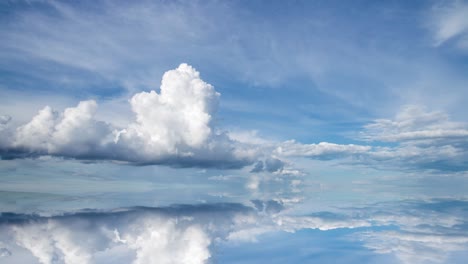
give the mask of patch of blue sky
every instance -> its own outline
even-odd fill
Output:
[[[404,61],[419,61],[426,56],[435,52],[431,45],[417,44],[429,37],[426,30],[421,24],[421,5],[428,9],[429,3],[422,1],[415,5],[399,1],[391,4],[350,4],[321,2],[293,4],[269,3],[254,4],[242,2],[236,2],[228,4],[204,3],[201,7],[181,3],[181,10],[189,15],[193,12],[211,12],[212,18],[194,21],[204,24],[218,18],[217,10],[229,10],[234,12],[225,19],[235,21],[226,30],[234,30],[231,34],[238,37],[233,40],[227,39],[225,34],[217,35],[219,29],[211,27],[206,29],[208,34],[198,35],[191,39],[190,35],[183,35],[179,41],[187,41],[195,45],[186,45],[178,54],[170,43],[178,40],[170,38],[168,44],[148,38],[139,39],[145,49],[135,50],[141,58],[143,52],[150,53],[139,62],[131,59],[127,66],[117,70],[117,74],[111,72],[112,87],[119,86],[118,82],[124,81],[125,75],[132,78],[139,74],[136,69],[147,66],[161,68],[158,64],[175,65],[183,61],[188,62],[199,68],[208,81],[215,69],[236,80],[242,84],[234,87],[241,97],[244,92],[247,100],[251,90],[248,85],[259,81],[263,84],[291,88],[289,81],[291,77],[306,75],[312,81],[305,87],[328,92],[338,92],[344,101],[360,104],[365,109],[354,113],[358,115],[365,111],[372,113],[378,112],[388,104],[394,106],[395,100],[387,95],[393,90],[387,86],[398,82],[402,79],[415,78],[411,64],[404,66]],[[349,112],[354,112],[348,105],[336,102],[325,106],[317,114],[324,112],[333,113],[339,105]],[[210,57],[202,58],[210,49],[219,55],[230,56],[224,65]],[[118,58],[111,58],[106,54],[101,54],[106,61],[103,67],[113,60],[118,65],[126,61]],[[298,100],[306,96],[296,96],[291,92],[283,99]],[[94,13],[86,3],[78,3],[76,7]],[[80,44],[72,39],[64,39],[63,45],[76,45]],[[95,52],[94,49],[76,46],[79,52]],[[97,37],[100,31],[85,33],[85,37]],[[76,63],[64,58],[63,63],[79,66],[84,64]],[[370,109],[363,106],[361,102],[374,102],[379,105],[369,105]],[[133,49],[130,45],[136,44],[125,39],[120,40],[130,46],[123,49]],[[326,101],[328,97],[321,92],[316,98]],[[253,25],[254,34],[246,34],[245,30]],[[95,89],[96,96],[105,93],[105,89]],[[155,33],[164,33],[164,29],[155,27]],[[88,74],[102,74],[102,68]],[[275,15],[280,8],[284,12],[282,16]],[[274,97],[265,92],[263,98]],[[221,89],[225,84],[221,83],[215,85]],[[124,28],[122,32],[126,33],[132,28]],[[153,50],[148,47],[152,44],[156,44]],[[33,13],[41,13],[36,9],[32,9]],[[153,86],[158,87],[157,78]],[[200,25],[194,23],[198,31]],[[37,66],[46,62],[36,62]],[[72,23],[65,17],[66,23]],[[140,85],[140,89],[149,89]],[[83,78],[90,81],[94,78]],[[234,71],[236,75],[228,74]],[[226,45],[225,49],[219,46]],[[241,74],[244,69],[247,73]]]
[[[16,93],[25,93],[34,94],[37,96],[63,96],[72,97],[76,100],[84,100],[92,98],[98,100],[106,100],[127,95],[127,89],[112,81],[108,81],[88,72],[83,72],[75,69],[68,71],[61,65],[54,63],[50,63],[54,66],[49,69],[44,68],[35,70],[31,75],[23,70],[19,70],[7,69],[0,71],[0,82],[3,92]],[[52,76],[47,71],[52,71],[54,76]],[[22,65],[18,68],[24,68],[25,65]],[[59,71],[65,71],[61,75]],[[46,79],[51,76],[54,79]]]

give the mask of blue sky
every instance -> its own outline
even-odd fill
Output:
[[[113,253],[121,263],[150,263],[156,259],[172,263],[238,263],[267,263],[273,255],[278,262],[333,263],[460,263],[468,246],[466,222],[468,175],[468,127],[466,100],[468,96],[468,3],[464,1],[38,1],[3,1],[0,5],[0,213],[0,231],[6,238],[0,241],[0,263],[105,263]],[[81,236],[90,236],[94,242],[84,247],[77,244]],[[163,245],[153,242],[155,231],[171,243]],[[67,228],[68,222],[77,224],[76,232]],[[28,232],[41,239],[37,247]],[[429,213],[428,207],[438,207]],[[113,215],[122,210],[128,213]]]

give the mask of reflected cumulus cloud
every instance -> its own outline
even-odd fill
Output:
[[[453,254],[468,250],[468,231],[467,226],[468,202],[456,200],[403,201],[398,203],[380,203],[358,208],[340,208],[333,212],[320,211],[304,215],[293,215],[280,202],[255,200],[248,204],[220,204],[178,205],[158,208],[140,207],[116,209],[111,211],[83,211],[53,216],[45,216],[2,213],[0,220],[2,259],[6,263],[13,263],[17,260],[33,256],[36,263],[109,263],[110,258],[115,263],[208,263],[221,257],[219,249],[230,247],[268,247],[269,242],[263,239],[269,236],[288,236],[288,233],[300,233],[306,230],[316,230],[309,239],[325,235],[338,240],[347,241],[343,247],[350,246],[358,240],[361,245],[361,251],[371,250],[366,254],[384,255],[397,258],[400,263],[445,263]],[[295,243],[295,247],[311,250],[308,244]],[[267,258],[259,258],[256,263],[268,263]],[[242,260],[242,250],[237,257]],[[352,257],[354,252],[346,252]],[[347,230],[340,233],[334,230]],[[310,263],[320,263],[309,260]]]

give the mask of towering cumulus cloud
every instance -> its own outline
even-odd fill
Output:
[[[219,95],[211,85],[201,80],[197,71],[187,64],[182,64],[176,69],[165,73],[163,77],[159,95],[156,91],[136,93],[131,100],[131,106],[136,115],[136,122],[117,134],[116,142],[123,142],[127,144],[141,146],[144,151],[152,155],[181,154],[191,155],[189,153],[180,153],[180,149],[195,148],[201,148],[209,139],[213,132],[211,126],[212,117],[216,110],[218,103]]]
[[[189,65],[181,64],[178,68],[165,72],[159,92],[155,91],[137,93],[131,98],[130,103],[136,120],[123,129],[116,128],[112,124],[94,119],[98,104],[92,100],[80,102],[76,107],[67,108],[61,114],[46,105],[30,122],[19,127],[14,131],[3,129],[2,135],[10,137],[9,143],[2,147],[2,156],[47,155],[62,156],[83,159],[97,159],[116,160],[142,164],[167,164],[177,166],[226,167],[230,168],[239,167],[252,163],[256,154],[246,148],[245,144],[231,139],[225,132],[217,132],[213,126],[213,118],[217,110],[220,95],[213,86],[203,81],[197,71]]]

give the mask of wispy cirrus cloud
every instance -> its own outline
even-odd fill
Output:
[[[446,113],[439,111],[428,111],[425,107],[412,105],[404,107],[393,119],[378,119],[364,127],[364,131],[360,135],[364,140],[371,141],[397,142],[420,141],[426,140],[439,141],[448,140],[457,138],[462,140],[468,136],[468,126],[464,123],[451,121],[449,117]]]
[[[454,43],[459,48],[463,50],[468,50],[468,4],[464,1],[445,1],[433,8],[431,16],[432,20],[431,26],[432,26],[434,33],[435,45],[440,46],[450,42]]]
[[[370,154],[370,158],[378,162],[387,162],[399,164],[408,168],[448,171],[467,171],[465,161],[468,156],[468,147],[467,143],[468,135],[468,124],[461,122],[453,122],[446,113],[435,111],[429,111],[423,107],[419,106],[406,106],[392,119],[379,119],[365,126],[360,135],[364,140],[376,142],[392,142],[398,144],[393,147],[377,147]]]

